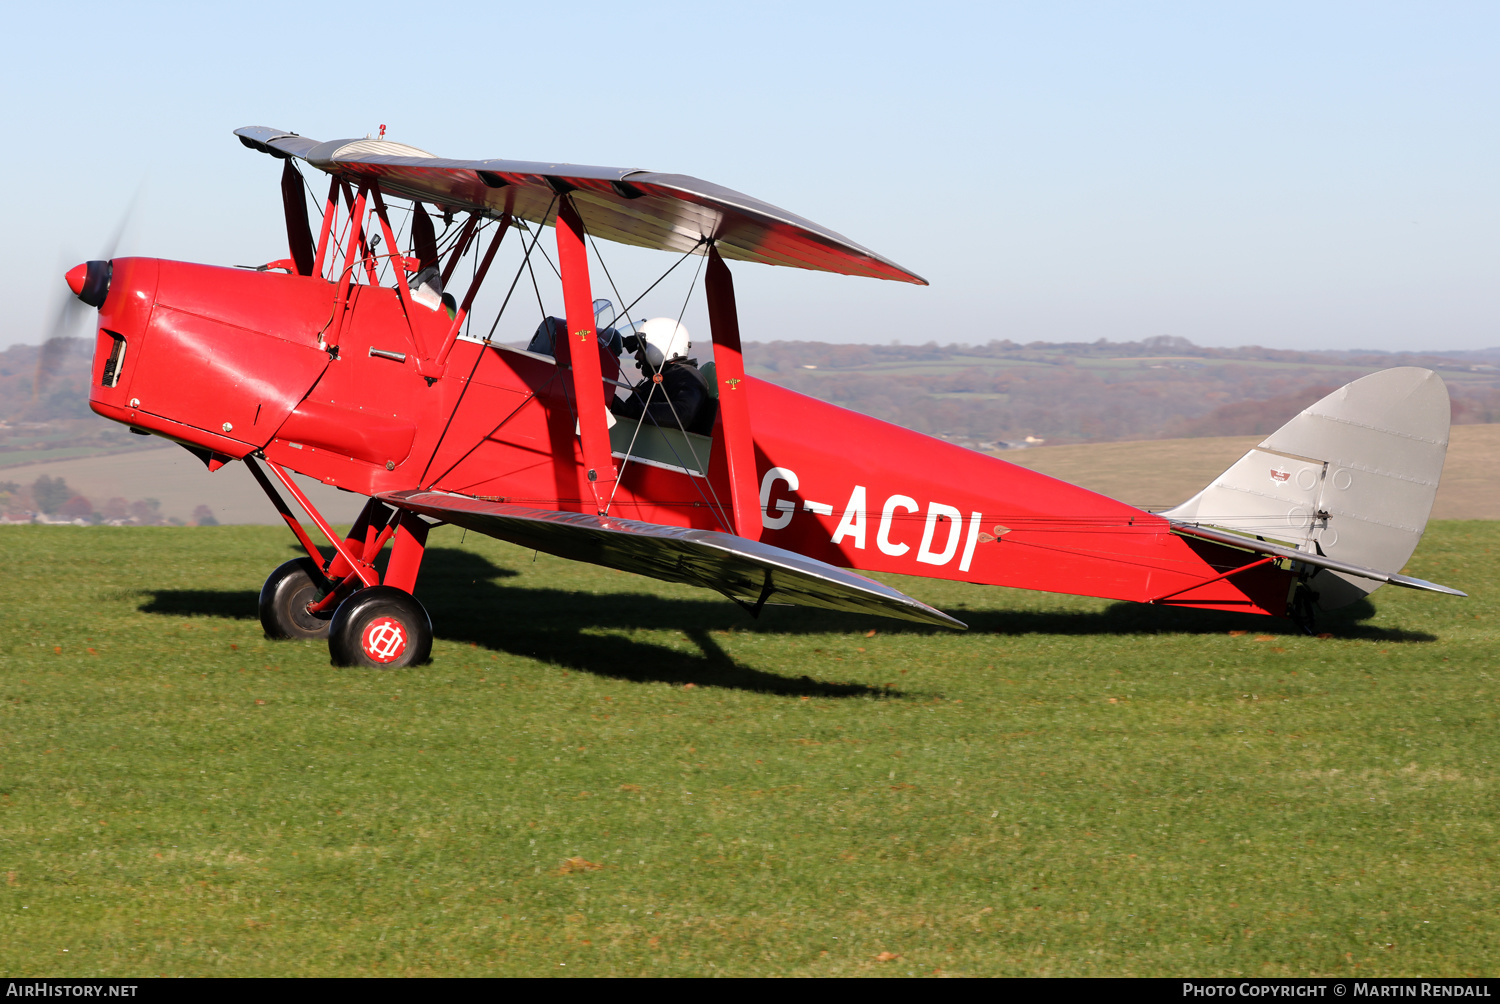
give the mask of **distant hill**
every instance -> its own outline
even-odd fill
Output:
[[[95,416],[87,407],[92,342],[84,339],[59,339],[45,355],[39,346],[19,345],[0,351],[0,468],[31,462],[78,456],[125,452],[162,445],[163,440],[132,435],[126,428]]]
[[[1471,353],[1290,352],[1257,348],[1204,349],[1178,338],[1131,343],[884,346],[781,342],[745,346],[750,372],[783,386],[977,449],[1005,452],[1006,458],[1143,506],[1179,503],[1231,463],[1254,438],[1273,430],[1329,390],[1365,373],[1394,365],[1421,365],[1441,371],[1453,398],[1456,424],[1500,423],[1500,350]],[[16,346],[0,353],[0,518],[43,507],[39,495],[57,495],[47,510],[60,518],[125,519],[135,522],[275,522],[277,518],[240,464],[210,475],[196,459],[156,437],[141,437],[93,415],[86,406],[91,344],[73,339],[43,358],[37,346]],[[1500,518],[1500,475],[1492,459],[1500,449],[1500,424],[1455,431],[1436,518]],[[332,519],[349,521],[359,507],[358,497],[309,483],[305,486]],[[1015,450],[1029,439],[1047,443],[1044,448]]]
[[[1201,348],[1182,338],[1162,337],[1127,343],[1016,343],[1002,340],[982,345],[836,345],[807,342],[770,342],[745,346],[749,372],[778,384],[895,423],[981,449],[996,449],[1040,439],[1052,444],[1268,433],[1330,390],[1364,374],[1392,366],[1419,365],[1439,371],[1450,389],[1456,425],[1500,422],[1500,349],[1449,353],[1304,352],[1248,347],[1232,349]]]
[[[1444,353],[1304,352],[1251,347],[1207,349],[1180,338],[1162,337],[1136,342],[1057,343],[993,341],[985,345],[842,345],[808,342],[749,343],[746,347],[748,371],[762,378],[839,405],[974,448],[993,451],[1040,440],[1052,444],[1265,434],[1330,389],[1368,372],[1396,365],[1422,365],[1441,372],[1453,396],[1455,424],[1500,422],[1500,349]],[[0,352],[0,468],[162,446],[160,438],[137,436],[92,414],[86,405],[92,342],[70,338],[44,354],[38,346],[14,346]]]

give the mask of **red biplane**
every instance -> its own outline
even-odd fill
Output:
[[[236,130],[244,146],[280,159],[290,256],[252,270],[143,258],[91,261],[68,272],[70,289],[99,312],[90,406],[101,416],[183,444],[212,470],[237,459],[247,465],[308,554],[274,570],[262,590],[259,615],[270,637],[327,637],[335,664],[398,667],[427,660],[433,635],[427,612],[413,596],[429,527],[445,522],[563,557],[717,590],[755,614],[767,603],[801,604],[962,628],[960,621],[851,569],[909,574],[1184,607],[1309,619],[1388,583],[1458,595],[1459,591],[1398,574],[1421,538],[1444,460],[1449,422],[1447,391],[1431,371],[1393,368],[1355,381],[1296,416],[1186,504],[1154,513],[745,375],[729,259],[923,284],[921,277],[821,226],[744,195],[690,177],[637,170],[501,160],[445,160],[383,138],[321,142],[260,126]],[[714,360],[700,372],[682,357],[680,323],[617,321],[591,288],[589,246],[601,240],[701,257]],[[544,319],[528,350],[498,344],[469,325],[475,296],[508,236],[525,251],[514,287],[552,227],[563,317]],[[289,475],[293,471],[369,498],[350,534],[338,534]],[[315,233],[298,161],[332,176]],[[289,496],[334,547],[326,561],[287,501]],[[446,291],[469,273],[461,301]],[[374,558],[392,546],[382,575]]]

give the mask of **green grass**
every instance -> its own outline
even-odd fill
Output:
[[[1468,601],[1385,588],[1318,639],[1294,636],[1280,623],[916,580],[900,585],[973,623],[968,634],[931,633],[884,621],[776,609],[757,622],[712,596],[437,530],[420,589],[440,632],[432,665],[397,673],[330,668],[323,645],[265,642],[254,615],[259,582],[289,551],[284,530],[252,528],[0,528],[0,939],[4,975],[789,974],[1493,975],[1500,970],[1495,565],[1500,523],[1435,524],[1409,571],[1472,591]]]

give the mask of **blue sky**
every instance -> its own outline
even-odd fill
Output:
[[[560,160],[687,173],[741,190],[827,225],[928,277],[931,288],[747,265],[735,268],[746,338],[845,341],[1129,340],[1170,333],[1207,345],[1454,350],[1499,345],[1499,5],[1475,3],[619,4],[331,5],[266,3],[250,5],[94,4],[26,5],[8,12],[0,57],[10,155],[3,159],[5,258],[0,345],[40,340],[68,265],[98,254],[137,191],[140,196],[119,252],[228,264],[259,263],[285,254],[275,162],[240,148],[230,130],[258,123],[328,140],[389,127],[389,136],[446,156]],[[622,251],[618,272],[640,282],[666,258]],[[647,310],[676,314],[670,296]]]

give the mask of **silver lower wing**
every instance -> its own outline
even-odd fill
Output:
[[[379,496],[381,501],[439,520],[549,554],[670,581],[713,589],[757,612],[767,601],[896,618],[962,630],[967,625],[897,590],[859,574],[767,544],[724,533],[527,507],[438,492],[410,491]]]

